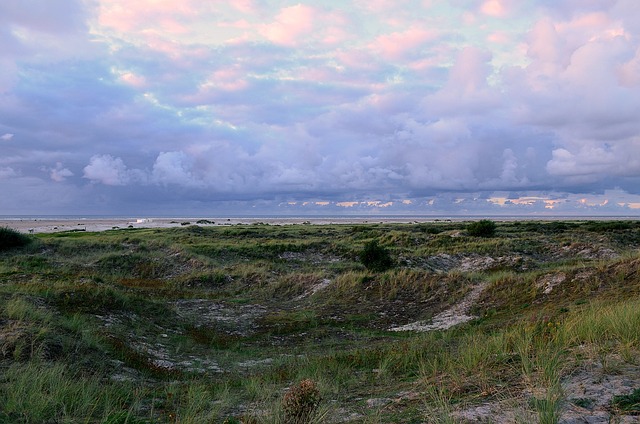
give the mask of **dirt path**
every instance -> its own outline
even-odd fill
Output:
[[[463,300],[433,317],[430,323],[427,321],[418,321],[404,325],[390,328],[391,331],[415,331],[424,332],[438,330],[445,330],[454,326],[478,318],[468,313],[470,309],[478,299],[480,295],[487,285],[487,283],[481,283],[476,286],[467,294]]]

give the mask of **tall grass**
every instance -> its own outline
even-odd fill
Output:
[[[83,377],[62,364],[45,364],[29,363],[24,365],[14,364],[9,367],[4,374],[4,381],[0,388],[4,404],[0,416],[0,422],[32,423],[41,422],[92,422],[105,420],[111,415],[127,411],[133,411],[137,408],[134,388],[129,386],[105,384],[97,378]]]
[[[15,230],[5,227],[0,227],[0,252],[18,248],[24,247],[33,242],[31,238]]]
[[[46,309],[37,307],[32,303],[21,297],[14,296],[14,297],[7,301],[4,306],[4,314],[11,319],[21,321],[35,321],[41,323],[50,322],[53,318],[51,312],[47,311]]]
[[[559,259],[544,251],[556,243],[585,242],[572,226],[550,235],[547,230],[520,234],[530,226],[499,224],[496,238],[469,238],[452,226],[433,224],[440,232],[436,235],[417,226],[365,226],[357,230],[337,226],[184,228],[162,231],[124,231],[107,234],[39,235],[39,249],[0,255],[0,335],[15,333],[38,348],[60,343],[64,349],[47,363],[37,361],[38,355],[5,359],[0,380],[0,423],[51,422],[133,423],[150,422],[217,422],[286,423],[281,399],[288,388],[300,381],[313,378],[324,401],[311,422],[337,422],[340,414],[362,413],[361,422],[455,422],[457,410],[476,403],[510,401],[509,407],[522,409],[522,422],[558,423],[563,401],[562,380],[584,358],[605,362],[615,354],[634,362],[640,349],[640,301],[629,298],[638,291],[638,253],[615,260],[592,260],[562,255]],[[488,283],[476,307],[483,318],[448,330],[423,334],[387,333],[390,323],[422,319],[457,302],[477,282]],[[529,270],[505,266],[505,270],[431,272],[423,257],[434,254],[513,255],[528,256]],[[196,361],[214,355],[224,373],[144,373],[152,356],[135,349],[137,341],[157,350],[179,368],[182,360]],[[365,270],[356,260],[359,247],[375,236],[400,260],[396,268],[384,271]],[[175,299],[197,298],[203,321],[178,314]],[[567,277],[551,294],[543,294],[539,282],[548,274],[562,271]],[[368,411],[365,400],[372,398],[400,399],[408,391],[416,397]],[[242,313],[251,319],[251,331],[230,333]],[[113,375],[135,377],[137,383],[119,383],[108,379]],[[327,278],[332,282],[312,296],[308,295]],[[110,365],[121,359],[115,372]]]

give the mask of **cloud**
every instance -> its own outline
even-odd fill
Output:
[[[283,8],[276,16],[274,22],[264,25],[260,28],[260,33],[267,39],[277,44],[290,45],[295,45],[301,42],[307,34],[313,31],[316,12],[312,7],[299,4],[297,5]]]
[[[152,177],[153,182],[165,185],[170,184],[188,186],[200,185],[194,179],[191,173],[190,169],[193,165],[191,159],[184,152],[161,152],[158,156],[153,166]]]
[[[507,13],[507,8],[504,1],[498,0],[488,0],[483,2],[479,10],[484,14],[491,16],[498,17],[504,17]]]
[[[434,30],[430,31],[426,29],[418,27],[414,27],[400,32],[396,32],[389,34],[385,34],[377,37],[371,47],[374,51],[378,51],[386,60],[398,60],[403,58],[410,54],[415,55],[420,54],[420,48],[425,42],[434,40],[438,35]]]
[[[123,186],[143,180],[143,174],[137,170],[128,170],[121,158],[115,158],[109,155],[96,155],[91,157],[90,162],[83,170],[83,178],[109,186]]]
[[[258,6],[254,0],[232,0],[228,2],[232,7],[243,13],[248,14],[256,13],[258,10]]]
[[[117,0],[36,2],[41,8],[31,14],[23,2],[11,0],[0,3],[0,63],[5,71],[0,76],[1,180],[43,190],[49,184],[67,199],[91,198],[86,204],[98,210],[139,206],[195,205],[221,201],[278,202],[287,200],[341,202],[389,201],[434,196],[434,208],[483,208],[484,196],[464,194],[495,191],[592,193],[617,188],[633,194],[640,190],[639,142],[640,78],[640,28],[633,0],[535,2],[530,4],[508,0],[445,3],[376,0],[336,3],[188,1],[148,0],[133,3]],[[541,200],[535,207],[544,211],[548,205]]]
[[[0,23],[8,24],[22,28],[28,31],[32,31],[51,34],[72,33],[85,28],[86,24],[85,22],[84,7],[81,1],[73,0],[31,0],[26,5],[24,1],[16,0],[4,0],[0,5]],[[20,36],[25,38],[25,33],[21,33]]]
[[[9,167],[0,167],[0,180],[4,180],[13,178],[14,177],[18,176],[18,174],[13,168]]]
[[[49,169],[51,179],[56,182],[63,182],[68,178],[74,176],[74,173],[68,169],[63,167],[62,162],[57,162],[55,168]]]
[[[122,0],[100,0],[98,10],[98,22],[101,26],[108,27],[121,32],[159,30],[166,31],[170,33],[182,33],[187,29],[180,21],[198,14],[197,2],[186,0],[177,3],[169,0],[140,0],[133,2]]]

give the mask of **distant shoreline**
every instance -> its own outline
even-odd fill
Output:
[[[191,225],[214,226],[262,224],[275,225],[308,224],[318,225],[339,224],[409,223],[457,222],[489,219],[500,222],[519,221],[568,221],[605,220],[639,220],[640,217],[626,216],[470,216],[452,216],[448,217],[438,216],[372,216],[306,216],[279,217],[273,216],[251,217],[167,218],[83,217],[0,217],[0,227],[8,227],[24,233],[48,233],[76,231],[98,232],[117,229],[138,228],[177,228]]]

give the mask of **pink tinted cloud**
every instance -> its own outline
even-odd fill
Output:
[[[357,6],[370,12],[377,13],[392,11],[397,11],[401,9],[407,2],[407,0],[357,0],[355,3]]]
[[[609,15],[603,12],[593,12],[588,14],[578,15],[571,20],[557,23],[560,31],[565,32],[579,31],[580,32],[587,32],[587,33],[600,30],[604,27],[608,26],[611,22]]]
[[[634,57],[628,61],[620,64],[617,70],[617,74],[620,85],[627,87],[640,86],[640,48],[638,48],[635,53]]]
[[[242,70],[236,67],[219,70],[213,73],[209,79],[209,84],[225,91],[238,91],[247,88],[249,85]]]
[[[145,78],[132,72],[127,72],[120,75],[120,80],[126,84],[138,88],[143,88],[148,84]]]
[[[488,63],[491,58],[491,54],[487,51],[472,47],[467,47],[459,54],[455,64],[450,70],[448,86],[453,87],[467,94],[471,94],[487,86],[487,78],[489,70]]]
[[[442,89],[432,95],[425,98],[422,103],[421,108],[431,114],[437,111],[444,115],[454,115],[484,113],[491,108],[495,108],[500,105],[501,98],[489,86],[487,79],[491,71],[490,63],[492,56],[489,51],[473,47],[467,47],[459,53],[454,64],[449,71],[448,79]]]
[[[344,28],[338,27],[329,27],[325,32],[324,36],[321,42],[326,45],[335,45],[343,43],[352,37]]]
[[[318,38],[319,42],[327,46],[333,46],[346,43],[356,37],[348,30],[355,26],[351,19],[349,19],[343,12],[332,10],[316,16],[317,24],[322,30]]]
[[[565,77],[590,80],[595,78],[594,71],[614,64],[618,60],[612,54],[605,58],[606,50],[624,50],[623,44],[628,43],[629,37],[619,23],[613,20],[604,13],[593,12],[575,16],[571,19],[566,21],[555,21],[549,18],[545,18],[537,22],[528,36],[528,56],[533,60],[528,69],[530,76],[561,77],[563,73],[570,72]],[[633,80],[627,72],[623,71],[621,66],[618,66],[618,77],[623,81]],[[585,63],[595,67],[590,71]],[[588,57],[599,56],[595,61]],[[598,59],[607,61],[598,63]]]
[[[379,69],[380,65],[370,50],[360,49],[346,49],[337,51],[334,56],[338,64],[347,71],[356,72],[360,79],[352,81],[355,84],[361,84],[369,81],[368,78],[368,73],[377,71]]]
[[[55,168],[49,169],[50,173],[50,177],[52,181],[59,182],[63,182],[68,178],[74,176],[74,173],[68,169],[63,167],[62,162],[57,162]]]
[[[258,8],[254,0],[228,0],[228,4],[237,10],[243,13],[248,14],[253,14],[258,12]]]
[[[511,38],[509,34],[503,31],[497,31],[492,33],[487,36],[487,41],[498,44],[507,44],[511,42]]]
[[[409,53],[414,52],[423,44],[428,41],[434,40],[437,36],[437,32],[427,30],[420,28],[414,27],[405,31],[382,35],[377,38],[369,47],[378,52],[383,58],[390,60],[395,60],[403,58]]]
[[[230,22],[220,22],[218,25],[221,27],[226,27],[240,29],[248,29],[252,28],[252,25],[248,21],[244,19],[234,21]]]
[[[299,4],[294,6],[282,8],[271,24],[262,25],[259,29],[260,34],[268,40],[277,44],[288,45],[296,45],[300,43],[304,37],[313,31],[314,27],[314,23],[317,13],[315,9],[309,6]]]
[[[528,47],[528,56],[533,59],[532,68],[537,68],[539,73],[546,74],[555,74],[558,70],[567,66],[570,58],[567,54],[564,41],[559,34],[553,21],[549,19],[543,19],[537,23],[529,34]]]
[[[198,12],[197,3],[192,0],[185,0],[177,2],[172,0],[139,0],[134,2],[126,0],[101,0],[99,10],[98,23],[103,26],[111,28],[121,32],[140,31],[151,29],[160,29],[167,32],[179,33],[187,30],[179,20],[186,18],[196,16]]]
[[[534,2],[525,2],[518,0],[484,0],[480,6],[479,10],[480,14],[496,18],[505,18],[521,12],[532,5],[528,3],[536,3]]]
[[[481,13],[489,16],[498,17],[503,17],[507,15],[507,8],[504,1],[498,0],[487,0],[481,5],[480,9]]]

